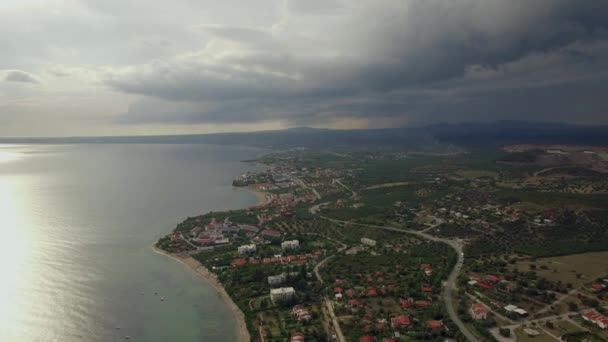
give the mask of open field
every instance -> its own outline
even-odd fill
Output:
[[[517,337],[517,341],[520,342],[555,342],[559,340],[557,340],[547,334],[542,332],[542,330],[538,328],[534,328],[534,330],[541,332],[541,334],[537,336],[533,337],[531,337],[524,333],[523,328],[524,327],[520,327],[515,330],[515,333]]]
[[[575,287],[580,286],[606,273],[606,266],[603,261],[608,260],[608,252],[594,252],[590,253],[578,254],[557,257],[539,258],[535,262],[525,261],[520,261],[514,266],[521,271],[529,271],[531,263],[536,264],[536,272],[538,276],[543,277],[551,281],[560,281],[563,283],[570,283]]]
[[[562,320],[558,321],[554,321],[552,322],[553,326],[551,329],[547,327],[544,328],[546,329],[552,333],[557,336],[561,336],[565,334],[581,332],[582,330],[578,327],[571,323],[565,320]]]

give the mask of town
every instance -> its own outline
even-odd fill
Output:
[[[492,151],[452,151],[444,155],[411,151],[356,151],[296,149],[264,155],[255,161],[263,170],[239,175],[232,184],[263,193],[264,199],[258,205],[240,210],[216,212],[188,218],[156,245],[171,254],[193,257],[214,274],[244,314],[253,341],[419,341],[423,340],[488,341],[603,341],[608,339],[608,231],[608,196],[605,192],[607,156],[600,148],[591,154],[588,147],[521,146]],[[552,165],[557,149],[566,155],[579,153],[588,159],[574,158],[565,165]]]

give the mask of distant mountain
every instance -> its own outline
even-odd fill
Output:
[[[117,143],[164,144],[197,144],[244,145],[271,148],[315,147],[396,148],[411,148],[433,150],[441,149],[448,145],[491,147],[504,144],[529,143],[608,144],[608,126],[588,126],[554,123],[537,123],[514,121],[500,121],[502,122],[482,123],[435,124],[426,126],[383,129],[337,130],[302,127],[273,131],[187,135],[139,136],[75,137],[49,138],[0,138],[0,143],[37,144],[72,144],[76,143],[107,144]]]

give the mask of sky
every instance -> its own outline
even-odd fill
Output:
[[[58,136],[179,134],[277,129],[300,126],[342,128],[373,128],[469,121],[521,120],[608,125],[608,0],[195,0],[1,0],[0,5],[0,136]]]

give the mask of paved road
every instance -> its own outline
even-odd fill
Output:
[[[343,334],[336,316],[333,310],[333,306],[330,300],[326,297],[324,297],[324,301],[328,312],[332,320],[333,324],[336,334],[338,342],[346,342],[346,340]]]

